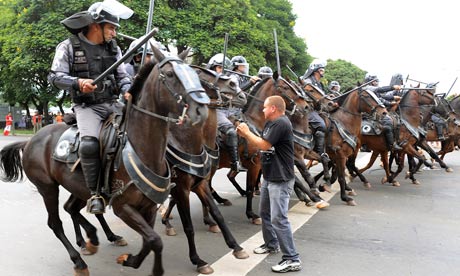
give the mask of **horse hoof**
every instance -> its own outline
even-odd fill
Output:
[[[411,175],[409,171],[407,171],[405,175],[405,179],[408,179],[410,176]]]
[[[413,182],[412,180],[412,184],[416,185],[420,185],[421,184],[418,180],[414,180]]]
[[[237,259],[244,259],[249,258],[249,255],[242,249],[238,251],[233,251],[232,255],[233,254]]]
[[[227,200],[225,200],[222,204],[225,206],[232,206],[232,205],[231,201]]]
[[[177,233],[174,228],[166,228],[166,232],[165,230],[167,236],[176,236],[177,234]]]
[[[319,186],[319,190],[322,192],[326,192],[331,193],[331,187],[330,189],[329,185],[324,184],[324,185]]]
[[[74,269],[74,276],[88,276],[90,275],[89,272],[88,268],[84,268],[86,269]]]
[[[93,245],[93,244],[88,240],[85,247],[81,248],[81,254],[84,255],[92,255],[96,254],[98,250],[98,246]]]
[[[358,194],[353,190],[350,191],[349,192],[348,190],[347,195],[351,196],[355,196]]]
[[[451,168],[446,168],[446,172],[453,172],[453,169]]]
[[[209,232],[214,233],[220,233],[221,231],[219,227],[217,226],[219,225],[212,225],[214,226],[209,226],[208,229]]]
[[[393,180],[392,185],[396,187],[400,187],[400,183],[398,181],[394,181]]]
[[[256,218],[252,219],[252,224],[257,225],[261,225],[262,223],[262,222],[261,218]]]
[[[122,264],[128,260],[129,254],[122,254],[124,255],[120,255],[117,259],[116,261],[117,263],[118,264]]]
[[[127,246],[128,244],[126,240],[124,238],[120,237],[120,238],[114,241],[113,243],[115,246],[119,246],[119,247],[123,246]]]
[[[197,272],[199,272],[201,274],[212,274],[214,271],[209,264],[206,264],[206,265],[199,267],[197,267]]]
[[[254,195],[255,195],[259,196],[260,194],[260,190],[256,190],[254,191]]]
[[[326,201],[323,200],[321,201],[317,203],[316,203],[315,207],[318,209],[323,209],[330,206],[330,204]]]
[[[369,182],[367,182],[363,184],[364,188],[369,189],[371,189],[372,186],[371,185]]]
[[[386,183],[387,181],[387,177],[383,177],[381,181],[381,183],[382,185]]]
[[[305,201],[305,205],[308,207],[312,207],[315,206],[315,202],[308,200],[309,201]]]
[[[346,202],[348,206],[356,206],[357,204],[354,200],[350,200]]]

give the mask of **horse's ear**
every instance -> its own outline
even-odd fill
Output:
[[[161,50],[156,47],[152,44],[151,43],[151,48],[154,53],[155,56],[158,61],[162,61],[165,57],[165,56],[161,51]]]
[[[181,52],[178,56],[180,59],[185,60],[185,57],[186,59],[191,49],[189,46],[188,48]]]

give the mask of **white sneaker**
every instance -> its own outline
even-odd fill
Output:
[[[264,244],[259,247],[256,248],[252,251],[256,254],[274,254],[280,252],[280,249],[278,248],[275,249],[267,247],[265,244]]]
[[[274,272],[283,273],[293,271],[299,271],[302,269],[301,262],[300,260],[283,260],[273,267],[272,265],[272,271]]]

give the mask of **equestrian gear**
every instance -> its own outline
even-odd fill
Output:
[[[87,203],[87,211],[92,214],[101,214],[105,212],[105,204],[104,200],[100,195],[98,184],[100,173],[101,166],[100,155],[100,147],[98,139],[94,137],[89,136],[85,136],[81,138],[79,151],[80,161],[86,183],[87,186],[91,193],[91,197]]]
[[[438,138],[438,140],[443,141],[445,140],[445,138],[443,134],[443,126],[440,124],[435,124],[437,134]]]
[[[246,60],[243,56],[234,56],[231,60],[233,68],[232,69],[234,72],[237,68],[238,70],[238,66],[244,66],[244,71],[241,73],[248,75],[249,73],[249,65]]]
[[[383,131],[385,139],[387,150],[402,150],[402,149],[394,140],[393,128],[391,126],[385,125],[387,126],[383,126]]]
[[[273,76],[273,72],[271,68],[267,66],[264,66],[260,68],[258,72],[258,77],[263,78],[267,77],[271,77]]]
[[[231,170],[235,171],[236,172],[243,172],[247,171],[247,169],[243,167],[239,159],[238,148],[238,138],[237,133],[235,129],[231,128],[226,133],[226,144],[229,148],[231,160]]]
[[[326,161],[324,162],[329,162],[329,156],[324,152],[325,140],[324,142],[326,134],[322,131],[320,130],[316,130],[315,134],[315,151],[321,155],[321,160]]]
[[[229,69],[230,68],[232,64],[231,60],[227,57],[225,57],[225,61],[224,62],[224,57],[222,53],[218,53],[212,57],[211,58],[208,62],[206,66],[206,69],[210,69],[215,71],[215,66],[222,66],[223,61],[225,64],[225,69]]]
[[[101,24],[102,23],[109,23],[119,27],[119,19],[127,19],[131,17],[134,12],[129,8],[122,4],[116,1],[112,0],[106,0],[102,2],[97,2],[93,4],[89,7],[88,11],[91,15],[95,23]]]

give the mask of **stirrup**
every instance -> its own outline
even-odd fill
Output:
[[[105,198],[98,194],[94,195],[92,195],[87,201],[86,212],[92,214],[101,214],[105,213],[106,205],[106,203]],[[99,210],[92,210],[93,206],[94,208],[93,204],[97,204],[97,202],[101,203],[102,205]]]

